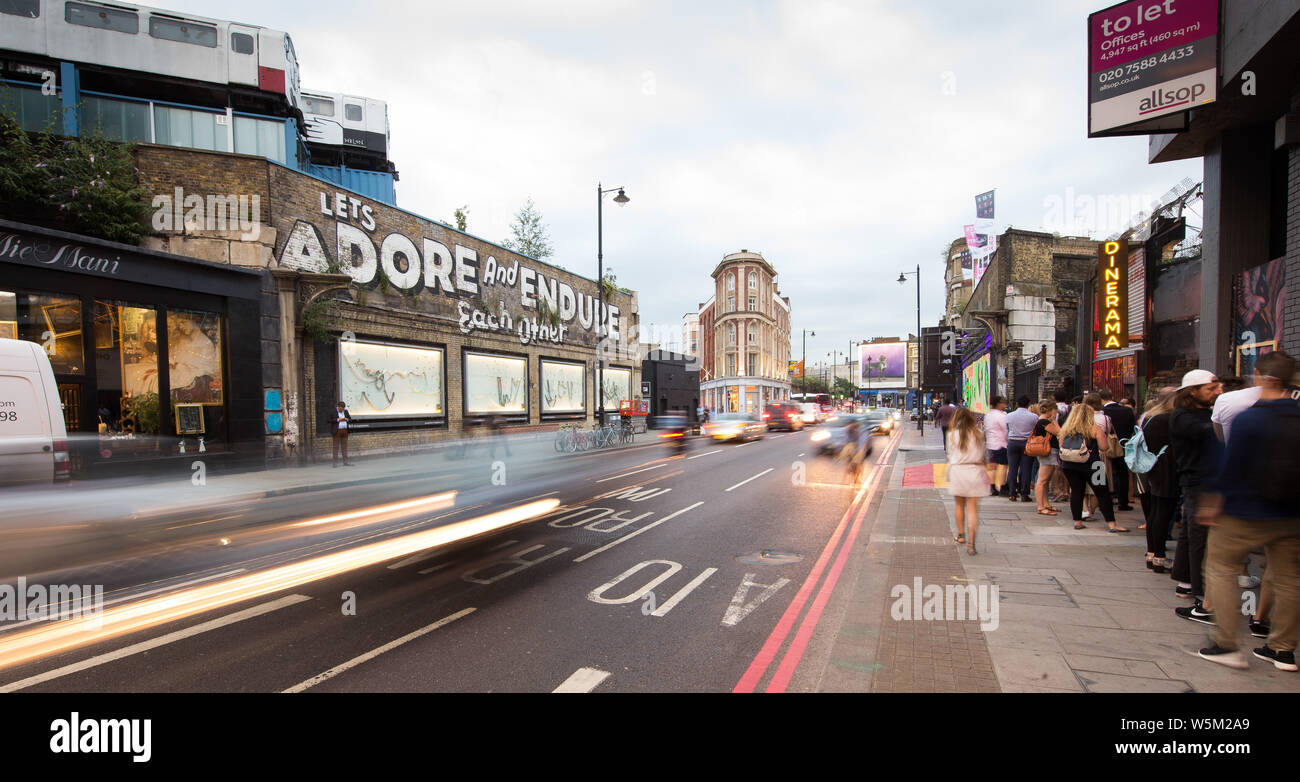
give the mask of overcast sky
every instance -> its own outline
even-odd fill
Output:
[[[1146,138],[1086,139],[1086,18],[1110,0],[1002,0],[992,3],[946,0],[719,2],[605,0],[384,2],[159,0],[168,8],[287,30],[295,42],[304,88],[359,94],[388,101],[399,207],[449,223],[456,207],[468,204],[470,233],[500,242],[524,199],[533,198],[549,226],[559,266],[596,277],[596,183],[625,187],[632,202],[621,209],[606,199],[604,254],[620,285],[638,290],[643,324],[679,325],[711,291],[709,273],[724,254],[742,249],[759,250],[778,272],[780,290],[792,300],[793,357],[799,359],[802,328],[817,332],[807,340],[809,364],[855,340],[915,332],[915,288],[896,283],[899,273],[921,265],[923,325],[936,324],[943,306],[942,252],[974,217],[974,194],[997,189],[997,225],[1104,237],[1121,227],[1113,213],[1085,226],[1092,197],[1142,208],[1186,177],[1201,180],[1200,159],[1149,166]]]

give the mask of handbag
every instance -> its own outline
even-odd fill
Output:
[[[1050,439],[1048,434],[1031,436],[1026,443],[1025,452],[1026,456],[1041,457],[1049,456],[1051,452]]]
[[[1113,423],[1108,414],[1102,413],[1106,416],[1107,429],[1106,427],[1107,444],[1105,450],[1104,456],[1109,459],[1117,459],[1125,456],[1124,446],[1119,440],[1118,436],[1113,427]]]

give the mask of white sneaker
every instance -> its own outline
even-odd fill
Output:
[[[1251,575],[1239,575],[1237,580],[1240,588],[1247,589],[1253,589],[1259,587],[1261,583],[1261,579],[1259,577]]]
[[[1090,519],[1091,513],[1086,511],[1082,513],[1082,520],[1086,521]]]

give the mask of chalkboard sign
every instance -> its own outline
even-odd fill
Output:
[[[203,404],[179,404],[175,405],[176,413],[176,428],[177,434],[202,434],[205,430],[204,425]]]

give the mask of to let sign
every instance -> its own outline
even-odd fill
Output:
[[[1098,293],[1098,311],[1100,315],[1101,334],[1099,342],[1102,350],[1128,347],[1128,263],[1129,253],[1127,239],[1105,241],[1099,247]]]

